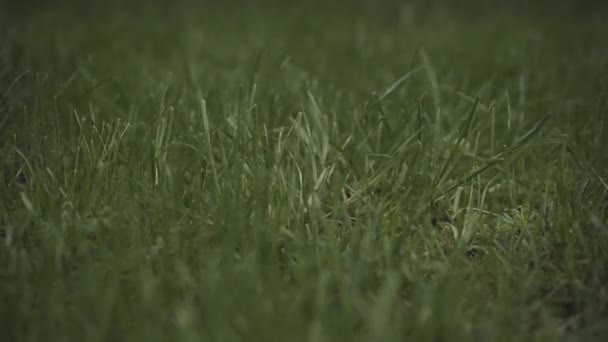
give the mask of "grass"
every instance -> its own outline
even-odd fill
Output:
[[[445,2],[227,3],[216,5],[184,1],[174,4],[112,3],[88,6],[67,1],[53,5],[5,5],[0,15],[0,151],[2,167],[0,187],[0,335],[4,341],[74,340],[257,341],[469,341],[599,341],[608,337],[608,176],[607,131],[608,47],[605,43],[605,9],[598,4],[567,2],[534,5],[463,2],[458,6]]]

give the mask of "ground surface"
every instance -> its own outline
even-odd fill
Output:
[[[308,2],[297,4],[246,1],[211,5],[185,1],[169,5],[134,2],[87,6],[75,1],[62,4],[4,4],[0,16],[0,178],[0,338],[5,341],[73,340],[182,341],[401,341],[602,340],[608,336],[608,201],[607,104],[608,77],[607,10],[592,2],[555,3],[429,2]]]

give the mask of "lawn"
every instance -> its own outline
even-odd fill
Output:
[[[90,3],[69,0],[0,3],[0,340],[9,341],[601,341],[608,338],[608,102],[608,7],[592,1],[388,1],[175,1],[114,1]]]

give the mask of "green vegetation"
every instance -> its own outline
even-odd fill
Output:
[[[0,24],[0,336],[3,341],[162,341],[556,341],[590,341],[608,338],[608,141],[608,51],[606,23],[607,11],[596,3],[565,2],[530,5],[487,2],[331,2],[228,2],[212,5],[185,0],[173,5],[118,1],[88,6],[75,1],[58,4],[1,5]]]

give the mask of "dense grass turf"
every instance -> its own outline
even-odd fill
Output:
[[[522,4],[372,1],[287,4],[249,1],[209,5],[186,1],[170,5],[136,3],[86,6],[76,1],[53,6],[5,4],[0,19],[0,178],[0,338],[4,341],[74,340],[225,341],[402,341],[601,340],[608,337],[608,201],[607,104],[608,76],[607,11],[593,3]]]

